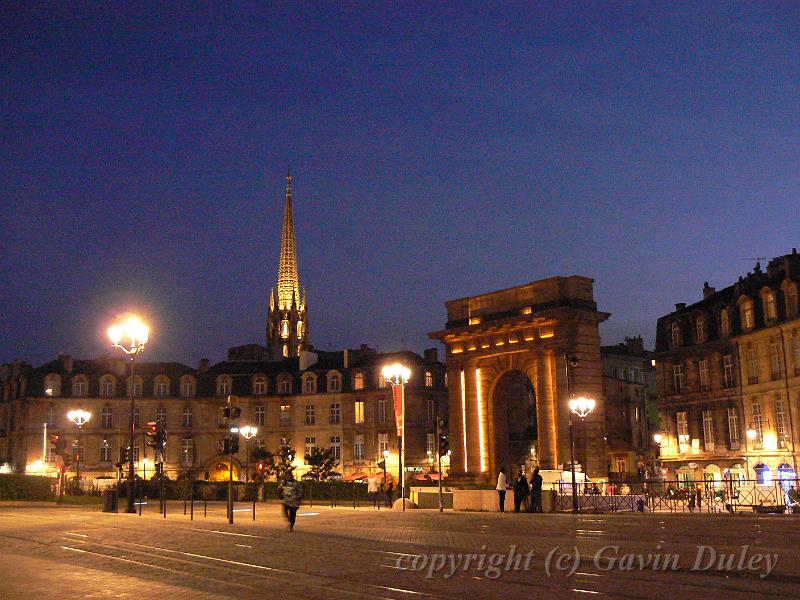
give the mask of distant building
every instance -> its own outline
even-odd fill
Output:
[[[659,405],[662,418],[662,460],[670,475],[682,479],[719,481],[723,478],[753,478],[764,482],[797,471],[798,416],[800,387],[800,314],[798,310],[798,283],[800,279],[800,256],[794,248],[792,253],[770,261],[765,272],[758,263],[753,271],[719,292],[705,283],[702,300],[691,305],[677,304],[676,310],[658,320],[656,352]]]
[[[651,422],[657,419],[655,368],[652,363],[654,354],[644,349],[642,337],[634,337],[616,345],[601,347],[604,398],[606,402],[606,435],[609,478],[617,481],[641,479],[652,476],[653,452]]]

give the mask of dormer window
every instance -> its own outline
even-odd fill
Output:
[[[729,312],[727,308],[723,308],[720,314],[720,332],[723,337],[726,337],[730,335],[730,317]]]
[[[316,376],[312,373],[305,373],[302,378],[303,384],[303,394],[312,394],[316,393]]]
[[[49,396],[60,396],[61,392],[61,377],[56,374],[48,374],[44,379],[44,395]]]
[[[327,378],[328,388],[328,392],[341,392],[341,375],[337,372],[329,372]]]
[[[699,343],[706,341],[706,322],[704,316],[700,316],[696,319],[695,326],[696,342]]]
[[[288,373],[284,373],[279,376],[278,381],[278,392],[281,394],[290,394],[292,390],[291,389],[291,384],[292,382],[291,377]]]
[[[740,310],[740,315],[742,327],[745,330],[750,330],[755,326],[754,311],[754,305],[753,300],[744,296],[739,300]]]
[[[364,374],[361,372],[356,372],[353,377],[353,390],[360,390],[364,389]]]
[[[796,283],[785,280],[784,284],[785,290],[786,316],[790,318],[798,317],[798,288]]]
[[[766,321],[773,321],[777,319],[777,305],[775,293],[772,291],[768,291],[764,293],[764,316]]]
[[[79,375],[73,378],[72,385],[72,395],[75,397],[85,397],[88,393],[88,378],[84,375]]]
[[[165,397],[169,395],[169,380],[166,376],[160,375],[155,379],[154,384],[154,396],[161,398]]]
[[[111,375],[104,375],[100,380],[100,397],[110,397],[114,396],[115,392],[115,387],[116,379]]]
[[[217,378],[217,395],[222,397],[227,396],[231,394],[232,386],[232,378],[228,375],[222,375]]]
[[[253,395],[262,395],[266,394],[267,388],[267,381],[265,376],[259,375],[254,378],[253,383]]]
[[[193,397],[195,394],[195,383],[194,378],[190,375],[184,375],[180,381],[181,392],[181,396],[185,398]]]

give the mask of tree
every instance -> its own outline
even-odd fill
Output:
[[[322,449],[315,447],[311,449],[310,454],[306,456],[306,461],[310,468],[308,473],[314,480],[318,481],[326,479],[337,465],[337,463],[330,449]]]
[[[295,467],[292,464],[295,454],[291,448],[285,446],[281,446],[276,454],[273,455],[273,460],[272,465],[269,466],[269,473],[275,476],[278,481],[284,479],[289,473],[293,473]]]
[[[252,476],[254,481],[261,483],[265,481],[267,477],[273,472],[273,468],[275,461],[275,456],[264,448],[256,447],[251,450],[250,458],[253,465],[253,471]]]

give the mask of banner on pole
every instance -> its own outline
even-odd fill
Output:
[[[392,385],[393,400],[397,432],[398,437],[401,437],[403,433],[404,419],[403,409],[404,403],[404,385]]]

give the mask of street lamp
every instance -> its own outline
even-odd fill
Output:
[[[410,380],[411,370],[399,362],[387,365],[382,370],[382,374],[385,380],[390,382],[392,386],[394,405],[400,449],[399,454],[399,469],[402,503],[402,510],[405,511],[405,481],[404,474],[405,462],[404,458],[405,448],[404,440],[405,436],[404,419],[405,421],[404,400],[404,386]]]
[[[248,475],[249,461],[250,453],[249,442],[257,433],[257,427],[251,426],[244,426],[239,429],[239,433],[244,437],[246,441],[245,472],[245,477],[246,481],[249,477]]]
[[[130,357],[130,429],[129,452],[128,457],[129,461],[127,499],[126,513],[135,513],[134,500],[134,463],[133,458],[135,439],[135,423],[134,419],[135,405],[134,366],[136,356],[143,351],[149,338],[149,327],[142,322],[136,315],[129,314],[122,317],[120,322],[111,326],[108,330],[108,334],[114,348],[118,348]]]
[[[76,458],[76,478],[78,487],[80,490],[80,463],[83,458],[81,440],[81,434],[82,426],[88,422],[92,416],[90,412],[80,409],[78,410],[73,410],[68,412],[67,417],[70,421],[74,422],[78,428],[77,441],[78,450]]]
[[[571,460],[573,507],[574,512],[578,512],[578,505],[576,489],[575,460],[574,455],[574,449],[573,424],[572,415],[574,414],[580,418],[581,422],[594,410],[596,403],[594,399],[582,397],[571,398],[568,403],[570,411],[569,427],[570,437],[570,452]]]

